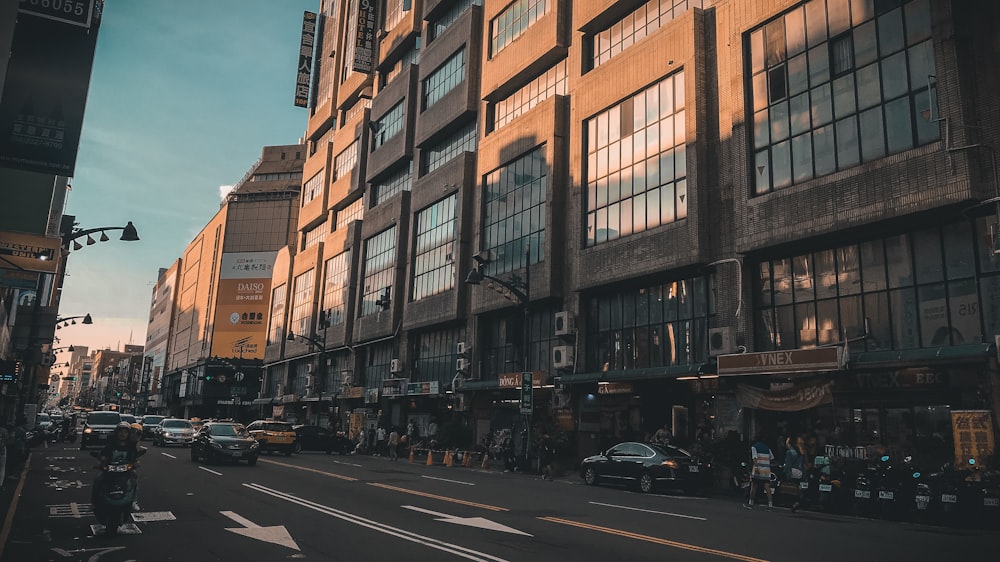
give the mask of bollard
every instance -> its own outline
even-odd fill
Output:
[[[484,453],[483,460],[481,466],[482,469],[489,469],[489,457],[488,453]]]
[[[444,458],[444,463],[446,467],[453,467],[453,458],[451,450],[446,450]]]
[[[463,467],[470,468],[472,465],[472,456],[470,452],[466,452],[463,456]]]
[[[432,451],[428,450],[426,465],[430,466],[433,465]]]
[[[414,463],[414,448],[410,446],[409,451],[409,463]]]

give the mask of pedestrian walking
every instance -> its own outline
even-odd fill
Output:
[[[786,443],[786,452],[784,466],[784,475],[786,480],[794,484],[795,496],[791,510],[793,513],[797,511],[801,505],[804,498],[799,484],[805,476],[806,470],[805,440],[799,436],[794,442],[790,436]]]
[[[6,420],[0,420],[0,488],[2,488],[5,482],[6,478],[7,449],[7,445],[11,440],[11,433],[7,430]]]
[[[755,500],[759,487],[763,486],[768,499],[768,510],[773,509],[773,492],[771,488],[771,466],[774,456],[770,449],[764,442],[762,436],[758,435],[750,449],[752,468],[750,493],[748,503],[743,506],[747,509],[753,509]]]
[[[389,433],[388,440],[388,453],[390,461],[396,461],[398,458],[398,452],[400,440],[400,436],[398,432],[394,429]]]
[[[385,428],[383,426],[379,426],[376,432],[377,449],[376,456],[384,455],[386,451],[386,440],[387,436]]]
[[[553,440],[549,434],[545,432],[540,439],[538,444],[540,465],[543,480],[552,480],[555,473],[554,467],[555,451],[555,445]]]

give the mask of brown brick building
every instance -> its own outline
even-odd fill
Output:
[[[989,2],[870,0],[749,1],[674,0],[611,2],[552,0],[380,1],[368,44],[357,2],[321,0],[297,245],[280,254],[275,268],[261,415],[348,425],[354,435],[364,423],[429,426],[431,421],[479,441],[500,429],[521,433],[520,372],[534,373],[534,423],[565,432],[577,456],[670,425],[678,442],[703,444],[728,432],[812,433],[831,446],[918,450],[928,458],[951,455],[951,410],[997,409],[994,334],[1000,334],[1000,259],[996,258],[996,74],[992,67],[998,9]],[[818,360],[828,352],[786,353],[834,348],[834,364]],[[475,269],[481,285],[465,282]]]

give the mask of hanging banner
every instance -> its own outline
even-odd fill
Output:
[[[374,70],[375,56],[376,12],[377,4],[374,0],[358,0],[359,4],[355,26],[355,32],[354,57],[352,61],[352,70],[362,73],[369,74]]]
[[[741,406],[772,411],[783,411],[788,412],[805,410],[823,404],[832,402],[833,381],[823,381],[814,383],[797,385],[792,388],[772,391],[745,385],[739,385],[737,389],[737,400]]]
[[[211,356],[235,359],[262,359],[263,357],[271,290],[271,276],[277,252],[231,252],[223,253],[220,267],[216,308],[211,350]]]
[[[994,453],[994,434],[990,410],[951,410],[956,468],[970,467],[969,459],[974,459],[976,466],[985,467],[987,458]]]
[[[40,15],[37,10],[21,10],[15,28],[0,105],[0,166],[21,170],[68,176],[74,174],[103,2],[63,2],[73,7],[72,18],[55,19],[45,9],[46,15]],[[83,13],[76,14],[78,4]]]
[[[305,11],[303,17],[296,83],[294,105],[298,107],[307,107],[309,101],[314,47],[317,19],[317,13]]]

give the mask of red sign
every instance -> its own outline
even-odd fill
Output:
[[[842,347],[827,347],[821,348],[722,355],[718,357],[718,375],[775,374],[801,372],[833,371],[843,368],[844,351]]]

